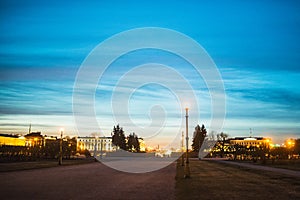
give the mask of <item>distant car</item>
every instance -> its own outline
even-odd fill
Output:
[[[156,152],[155,155],[155,157],[164,157],[164,155],[162,153],[158,152]]]
[[[173,153],[169,150],[167,151],[162,155],[166,157],[171,157],[171,153]]]
[[[161,152],[157,152],[155,153],[155,157],[171,157],[171,154],[172,152],[168,150],[169,151]]]

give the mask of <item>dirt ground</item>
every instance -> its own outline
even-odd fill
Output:
[[[50,159],[52,160],[44,160],[28,162],[20,162],[4,163],[0,163],[0,172],[18,171],[21,170],[36,169],[54,167],[58,167],[58,160]],[[94,162],[96,161],[92,158],[88,158],[90,159],[83,159],[63,160],[63,164],[64,166],[68,165],[72,165],[85,164]]]
[[[190,166],[191,178],[187,179],[183,179],[183,167],[179,164],[174,163],[158,171],[149,173],[135,174],[120,172],[107,167],[100,163],[95,162],[86,164],[54,167],[48,168],[23,170],[7,172],[0,172],[0,185],[1,199],[109,199],[156,199],[171,200],[176,199],[180,200],[185,199],[210,199],[214,200],[223,199],[253,199],[257,200],[264,199],[300,199],[300,180],[299,176],[292,176],[291,174],[281,173],[277,170],[273,171],[268,171],[261,169],[256,169],[238,165],[229,164],[225,162],[207,161],[200,161],[196,159],[191,159]]]
[[[103,164],[94,162],[94,163],[78,165],[54,167],[50,168],[26,170],[21,171],[3,172],[0,173],[0,187],[1,199],[147,199],[158,199],[168,200],[175,199],[175,184],[176,164],[174,163],[165,168],[155,172],[140,174],[131,174],[114,170],[103,165]]]

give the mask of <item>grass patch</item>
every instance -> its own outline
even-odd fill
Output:
[[[212,161],[200,161],[195,159],[190,161],[191,178],[187,179],[183,178],[183,168],[180,163],[177,164],[176,185],[176,198],[180,200],[183,199],[246,199],[244,200],[251,199],[300,199],[300,179],[272,172],[261,171],[249,169],[237,166],[232,166],[228,164],[220,163]]]
[[[265,164],[261,164],[261,165],[273,167],[287,169],[293,170],[300,171],[300,159],[290,159],[288,160],[275,160],[273,163],[271,160],[267,160]]]

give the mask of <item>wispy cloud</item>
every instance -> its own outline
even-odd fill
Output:
[[[0,98],[1,114],[25,114],[48,115],[52,115],[71,114],[72,112],[71,107],[72,83],[68,82],[55,82],[47,82],[33,81],[29,82],[22,81],[24,82],[2,82],[0,85]]]

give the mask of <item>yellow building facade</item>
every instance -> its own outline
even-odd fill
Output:
[[[21,136],[13,135],[0,134],[0,146],[6,145],[7,146],[25,146],[26,142],[26,141],[25,137]]]
[[[253,147],[265,147],[269,148],[271,143],[271,139],[270,138],[258,137],[235,137],[237,138],[230,139],[230,145],[238,145],[248,147],[246,148]]]

